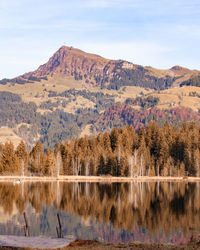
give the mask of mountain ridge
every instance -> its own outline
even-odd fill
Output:
[[[65,46],[63,46],[58,49],[48,61],[48,62],[40,66],[34,71],[26,73],[11,80],[5,79],[1,80],[0,84],[6,84],[10,82],[18,83],[22,84],[29,83],[43,79],[48,80],[48,79],[59,75],[64,79],[68,77],[72,77],[89,85],[98,86],[102,88],[114,89],[118,89],[122,86],[138,86],[153,89],[165,89],[172,86],[178,86],[191,79],[199,75],[200,75],[200,71],[196,70],[191,70],[177,65],[165,70],[139,65],[123,60],[113,60],[107,59],[95,54],[85,52],[76,48]]]
[[[63,45],[58,49],[48,61],[48,62],[44,64],[39,66],[38,69],[32,72],[26,73],[24,75],[32,73],[37,75],[34,76],[44,76],[45,74],[46,73],[42,73],[41,69],[52,61],[53,61],[58,58],[59,59],[64,59],[65,56],[72,55],[79,57],[82,57],[90,59],[100,63],[105,63],[111,62],[109,63],[124,62],[123,67],[129,69],[133,69],[135,65],[136,66],[141,66],[148,69],[150,67],[137,64],[135,64],[126,60],[122,59],[108,59],[101,56],[97,54],[91,53],[86,52],[80,49],[67,46]],[[152,67],[154,70],[160,70],[168,72],[170,71],[181,73],[187,73],[191,72],[195,73],[196,72],[200,73],[200,71],[195,69],[190,69],[179,65],[175,65],[168,69],[160,69]],[[47,72],[46,75],[50,73],[52,72]]]

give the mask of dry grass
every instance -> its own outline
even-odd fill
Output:
[[[82,131],[80,135],[80,137],[84,137],[85,135],[90,136],[91,135],[91,131],[90,130],[92,125],[86,125],[84,129]]]
[[[0,143],[4,144],[6,142],[11,141],[14,145],[15,149],[16,148],[22,139],[22,138],[15,134],[12,129],[11,129],[7,127],[1,127],[0,130]]]
[[[52,111],[51,110],[43,109],[38,108],[37,111],[38,112],[42,115],[44,115],[46,113],[51,113]]]
[[[95,103],[81,96],[77,96],[74,101],[71,101],[71,102],[67,104],[66,108],[62,109],[66,112],[69,113],[73,113],[73,114],[75,113],[77,109],[90,108],[94,109]]]
[[[83,85],[82,81],[76,81],[71,77],[66,77],[64,78],[58,75],[54,75],[53,77],[49,77],[48,81],[44,80],[40,82],[36,82],[22,85],[20,84],[13,84],[15,85],[8,84],[4,85],[0,85],[0,91],[8,91],[14,93],[19,94],[24,102],[28,102],[32,101],[34,102],[38,105],[42,102],[48,100],[48,92],[45,91],[55,91],[59,93],[72,88],[80,89],[84,87],[81,85]]]
[[[124,244],[120,243],[102,243],[95,241],[80,240],[76,240],[75,242],[70,243],[69,247],[64,248],[67,249],[113,249],[129,249],[142,250],[140,249],[150,250],[155,249],[153,250],[169,249],[167,250],[178,249],[182,249],[186,250],[195,249],[199,249],[199,241],[193,242],[186,244],[182,245],[166,244],[144,243],[136,242]]]
[[[147,94],[151,93],[152,91],[153,90],[149,90],[139,87],[131,86],[127,86],[125,87],[121,87],[119,91],[116,91],[114,92],[116,96],[115,98],[115,102],[121,102],[121,103],[125,101],[128,98],[136,98],[138,96],[142,96],[142,93],[146,95]]]
[[[200,107],[200,98],[196,97],[189,96],[190,91],[191,92],[195,92],[200,95],[200,89],[199,87],[189,86],[183,86],[185,87],[181,87],[173,88],[165,90],[151,94],[150,95],[157,97],[159,97],[160,101],[157,107],[163,109],[167,109],[173,107],[182,106],[190,108],[195,111],[199,111],[198,110]]]

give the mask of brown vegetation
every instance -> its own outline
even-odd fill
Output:
[[[59,144],[58,144],[53,152],[48,148],[45,154],[42,145],[39,141],[28,155],[25,145],[22,141],[15,151],[12,142],[1,145],[0,154],[0,173],[4,175],[8,174],[37,175],[53,176],[66,175],[72,175],[76,176],[81,175],[90,176],[103,175],[132,177],[137,176],[200,176],[200,131],[199,126],[195,123],[183,123],[181,128],[171,126],[167,122],[163,127],[159,127],[157,123],[151,121],[146,129],[140,129],[138,133],[135,132],[132,126],[128,126],[123,129],[113,129],[111,133],[99,134],[95,137],[90,138],[86,137]]]

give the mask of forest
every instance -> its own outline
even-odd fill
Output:
[[[4,145],[0,145],[0,175],[7,175],[9,174],[45,176],[71,175],[100,176],[104,175],[115,176],[133,177],[142,176],[195,176],[199,177],[200,171],[200,128],[197,122],[184,122],[180,128],[176,125],[172,126],[167,122],[162,126],[153,121],[148,124],[146,128],[141,128],[136,133],[132,125],[121,128],[113,128],[110,133],[106,132],[90,137],[86,136],[57,144],[54,150],[48,149],[44,150],[42,143],[39,140],[29,153],[26,146],[22,140],[15,150],[13,143],[8,141]]]
[[[172,86],[173,83],[176,79],[176,77],[169,77],[171,76],[167,75],[164,77],[159,78],[155,76],[148,74],[148,70],[143,67],[139,65],[136,65],[134,69],[129,69],[123,68],[123,61],[119,61],[113,70],[113,77],[110,79],[110,83],[107,88],[112,89],[119,90],[121,86],[140,86],[140,87],[152,89],[157,90],[163,90],[168,88]],[[101,88],[105,87],[105,83],[104,78],[101,82]]]
[[[7,126],[10,128],[16,128],[18,124],[24,123],[30,125],[29,127],[25,126],[22,126],[15,132],[21,137],[25,139],[28,143],[28,150],[33,146],[34,137],[36,139],[38,134],[45,149],[54,147],[60,140],[68,140],[78,136],[86,125],[95,121],[98,116],[100,111],[113,105],[114,103],[114,96],[97,92],[97,93],[82,91],[77,91],[73,89],[58,94],[52,91],[48,92],[50,97],[69,97],[68,101],[58,101],[53,103],[49,100],[41,103],[39,107],[33,102],[26,103],[22,101],[22,99],[20,95],[4,91],[0,92],[0,127]],[[64,109],[68,103],[75,99],[77,95],[83,97],[96,103],[94,109],[86,108],[78,109],[74,114],[65,112]],[[51,111],[43,114],[37,112],[37,108],[43,109]]]
[[[198,74],[198,75],[191,78],[187,80],[180,84],[181,87],[185,85],[188,86],[195,86],[199,87],[200,85],[200,74]]]
[[[198,112],[193,111],[189,108],[180,106],[181,107],[174,107],[170,109],[160,109],[156,107],[150,108],[145,110],[141,110],[133,109],[131,106],[122,104],[116,104],[111,107],[105,110],[104,113],[100,114],[94,124],[95,131],[100,132],[109,131],[113,128],[123,127],[127,125],[132,125],[137,133],[138,129],[145,128],[149,123],[149,122],[153,121],[157,122],[159,126],[164,126],[165,122],[169,122],[172,126],[176,125],[180,127],[184,121],[195,121],[200,123],[200,116]],[[146,105],[150,105],[150,104],[143,99],[143,103],[146,103]]]

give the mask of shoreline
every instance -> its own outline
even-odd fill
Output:
[[[140,177],[120,177],[100,176],[68,176],[65,175],[57,177],[37,176],[0,176],[0,182],[12,182],[16,181],[31,182],[53,182],[57,181],[62,182],[99,182],[105,183],[126,182],[187,182],[200,182],[200,177],[150,177],[146,176]]]
[[[35,250],[44,249],[42,250],[57,249],[63,250],[72,249],[93,249],[95,250],[100,249],[104,250],[119,249],[130,249],[141,250],[145,249],[150,250],[154,249],[155,250],[166,249],[170,250],[179,249],[183,249],[187,250],[192,249],[199,249],[199,239],[192,240],[187,243],[182,244],[164,243],[146,243],[137,241],[129,243],[107,243],[99,242],[95,240],[83,240],[79,239],[73,240],[70,239],[68,240],[64,238],[60,239],[47,238],[37,237],[21,237],[21,240],[20,237],[12,236],[1,236],[3,239],[2,243],[0,240],[0,249],[15,250]],[[35,243],[37,239],[37,245]],[[7,237],[7,239],[4,238]]]

